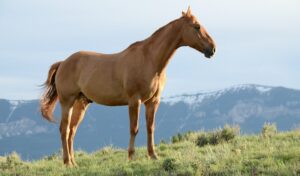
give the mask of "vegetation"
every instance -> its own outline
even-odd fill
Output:
[[[217,130],[213,132],[190,132],[183,134],[178,134],[173,137],[170,144],[164,141],[157,145],[157,152],[160,157],[158,160],[151,160],[146,158],[146,147],[137,148],[135,158],[131,161],[127,161],[127,151],[124,149],[120,149],[112,147],[106,147],[96,152],[89,154],[83,151],[76,151],[76,158],[79,167],[73,168],[67,168],[63,166],[60,152],[36,161],[22,161],[16,152],[0,158],[0,175],[31,175],[51,175],[55,176],[60,175],[121,175],[119,176],[128,175],[300,175],[300,130],[285,132],[277,132],[276,125],[272,124],[265,124],[260,135],[239,135],[239,128],[226,126],[222,129]]]
[[[262,129],[261,134],[262,136],[266,138],[269,137],[274,137],[272,136],[276,135],[277,131],[277,128],[275,123],[271,124],[272,123],[265,123]]]
[[[230,127],[226,125],[224,128],[213,132],[204,133],[204,132],[199,134],[196,141],[196,145],[200,147],[202,147],[209,144],[211,145],[215,145],[219,144],[223,142],[228,142],[233,139],[238,135],[239,135],[240,131],[239,127]]]

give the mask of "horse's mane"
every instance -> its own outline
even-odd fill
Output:
[[[139,41],[137,41],[135,42],[128,46],[130,47],[127,48],[133,48],[138,46],[142,44],[144,41],[153,39],[158,37],[158,35],[164,31],[169,25],[171,25],[176,22],[180,20],[181,18],[177,19],[176,19],[170,22],[156,30],[151,36],[143,40]]]
[[[161,27],[152,34],[149,38],[154,38],[159,34],[170,25],[176,22],[178,19],[177,19],[175,20],[174,20],[165,25]]]

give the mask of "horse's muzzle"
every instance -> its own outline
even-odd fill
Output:
[[[204,54],[206,58],[211,58],[214,54],[216,50],[215,48],[211,48],[213,49],[209,49],[205,50]]]

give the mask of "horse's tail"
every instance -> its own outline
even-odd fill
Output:
[[[42,116],[46,119],[51,122],[55,122],[55,120],[53,116],[53,112],[55,107],[56,102],[58,98],[55,82],[55,76],[57,71],[59,67],[62,62],[57,62],[52,65],[48,73],[48,77],[46,81],[43,85],[45,88],[46,89],[43,95],[40,100],[40,108]]]

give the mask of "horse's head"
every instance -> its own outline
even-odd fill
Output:
[[[181,20],[183,20],[182,37],[182,45],[189,46],[199,51],[205,55],[205,57],[209,58],[213,56],[214,55],[216,46],[213,40],[202,25],[200,23],[195,16],[191,14],[190,6],[187,11],[188,12],[182,12],[182,15]]]

